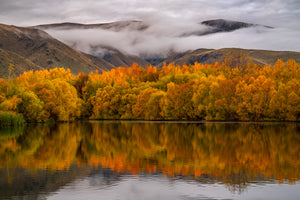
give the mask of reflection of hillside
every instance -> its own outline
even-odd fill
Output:
[[[83,123],[61,124],[52,127],[42,126],[26,128],[23,134],[10,137],[0,137],[0,168],[26,167],[32,170],[41,169],[60,170],[69,168],[71,163],[75,161],[80,165],[87,163],[96,166],[100,165],[104,168],[109,168],[117,172],[127,172],[134,174],[143,172],[150,173],[158,172],[172,177],[178,175],[189,176],[199,180],[206,176],[230,185],[231,190],[241,189],[251,182],[274,178],[281,182],[285,179],[292,183],[300,179],[300,140],[299,127],[295,124],[246,124],[212,123],[205,124],[189,123],[149,123],[127,122],[97,122],[93,123]]]

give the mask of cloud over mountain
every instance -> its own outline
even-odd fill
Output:
[[[90,24],[97,24],[107,22],[130,21],[134,20],[141,21],[150,27],[141,31],[133,28],[118,30],[107,29],[99,30],[94,29],[76,30],[47,30],[50,34],[75,47],[85,52],[95,52],[101,54],[106,47],[115,48],[133,55],[142,55],[165,54],[171,51],[183,51],[188,49],[234,47],[300,51],[300,28],[299,24],[300,18],[300,0],[274,0],[270,1],[264,0],[257,1],[251,0],[230,0],[226,1],[220,0],[213,1],[203,0],[196,1],[192,0],[183,1],[177,0],[168,0],[164,1],[158,0],[141,1],[129,0],[125,1],[121,0],[48,0],[41,1],[33,0],[1,0],[0,13],[1,23],[23,26],[68,22]],[[236,30],[230,33],[217,33],[199,37],[192,33],[200,34],[207,32],[207,27],[198,23],[213,19],[226,19],[254,24],[260,24],[274,27],[273,31],[260,27],[251,27]]]
[[[300,50],[297,42],[292,38],[296,38],[297,33],[283,28],[273,28],[266,26],[243,22],[219,20],[218,21],[212,20],[203,22],[187,21],[175,22],[174,19],[168,18],[161,20],[152,18],[144,21],[123,21],[105,24],[92,24],[90,25],[66,23],[62,24],[42,25],[37,27],[46,31],[51,35],[78,50],[87,53],[97,56],[104,56],[107,51],[113,51],[116,49],[126,54],[145,57],[165,57],[174,52],[180,52],[202,48],[229,48],[233,47],[253,49],[290,50]]]

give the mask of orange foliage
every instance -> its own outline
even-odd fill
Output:
[[[38,121],[47,119],[62,120],[71,120],[81,116],[97,119],[127,119],[174,120],[178,119],[191,120],[230,120],[253,121],[300,121],[300,115],[300,70],[299,65],[292,58],[285,63],[280,59],[272,66],[263,66],[255,64],[245,55],[240,53],[227,56],[222,62],[209,65],[195,62],[192,66],[184,63],[181,67],[172,63],[166,64],[160,69],[150,65],[145,69],[135,63],[129,67],[121,67],[99,74],[97,71],[88,75],[81,73],[76,77],[71,74],[69,69],[57,68],[46,70],[25,72],[14,80],[1,80],[0,95],[0,110],[19,112],[29,121]],[[23,107],[34,101],[33,112]],[[43,113],[32,117],[30,113]]]

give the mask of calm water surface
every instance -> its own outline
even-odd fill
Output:
[[[94,121],[92,122],[69,123],[50,125],[39,125],[20,128],[12,128],[0,129],[0,199],[141,199],[184,199],[188,200],[209,199],[300,199],[300,125],[296,123],[220,123],[154,122]]]

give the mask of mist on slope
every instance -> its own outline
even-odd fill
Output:
[[[152,17],[143,21],[150,26],[144,30],[135,30],[128,28],[122,29],[118,31],[114,30],[94,29],[80,29],[60,30],[50,29],[46,30],[49,34],[78,50],[86,53],[98,56],[103,56],[109,51],[116,49],[126,54],[140,56],[147,58],[156,57],[165,57],[174,52],[180,52],[202,48],[211,48],[215,49],[224,48],[238,48],[255,49],[300,51],[299,42],[298,36],[298,32],[286,28],[276,27],[273,29],[269,29],[262,26],[256,26],[247,28],[243,28],[232,32],[227,32],[217,33],[200,36],[189,34],[195,32],[199,33],[204,32],[212,28],[201,24],[197,21],[193,20],[183,20],[179,21],[175,19],[167,18]]]

